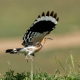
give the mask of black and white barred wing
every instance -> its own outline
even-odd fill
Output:
[[[49,10],[45,16],[45,14],[43,11],[41,18],[39,14],[37,21],[36,19],[34,22],[29,29],[28,29],[23,38],[23,43],[21,44],[25,46],[28,45],[30,43],[34,43],[38,41],[39,42],[41,42],[43,38],[53,30],[55,29],[55,27],[59,20],[59,18],[57,18],[57,13],[55,13],[55,15],[53,10],[49,15]]]

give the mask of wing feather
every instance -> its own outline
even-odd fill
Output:
[[[46,14],[46,17],[44,12],[43,11],[41,18],[39,14],[37,21],[36,19],[34,22],[29,29],[28,29],[23,38],[23,42],[22,45],[26,46],[30,44],[31,43],[36,43],[38,41],[40,44],[41,42],[45,36],[51,32],[51,31],[55,29],[55,27],[59,20],[59,18],[57,18],[57,13],[55,13],[55,15],[53,10],[50,14],[49,10]]]

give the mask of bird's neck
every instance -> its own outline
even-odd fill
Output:
[[[45,36],[41,42],[42,47],[46,41],[46,37]]]

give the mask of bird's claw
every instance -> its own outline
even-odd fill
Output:
[[[27,63],[29,61],[29,57],[28,59],[27,55],[25,59],[27,59]]]
[[[34,61],[33,60],[31,56],[29,59],[26,55],[25,59],[27,59],[27,62],[30,60]]]

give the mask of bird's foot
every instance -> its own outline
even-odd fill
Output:
[[[29,59],[26,55],[25,60],[26,58],[28,63],[29,60],[33,61],[33,57],[32,59],[31,55]]]
[[[33,58],[31,57],[30,58],[30,59],[33,63]]]
[[[28,63],[29,59],[26,55],[25,60],[26,58]]]

